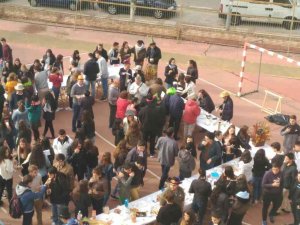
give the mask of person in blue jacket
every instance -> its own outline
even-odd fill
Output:
[[[230,122],[233,116],[233,102],[230,96],[229,92],[225,91],[223,91],[222,93],[221,91],[220,97],[223,98],[223,103],[216,109],[220,114],[222,120]]]
[[[33,192],[31,189],[31,184],[33,180],[32,176],[28,175],[25,175],[23,179],[16,187],[16,193],[18,197],[19,197],[22,204],[23,216],[23,220],[22,225],[32,225],[32,219],[34,212],[34,200],[43,198],[44,195],[46,191],[47,186],[50,181],[47,180],[45,184],[41,186],[41,188],[40,192]]]

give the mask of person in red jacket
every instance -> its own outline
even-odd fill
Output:
[[[61,85],[63,81],[63,76],[60,72],[60,69],[56,67],[53,67],[51,71],[51,73],[49,77],[49,81],[52,82],[53,86],[52,87],[53,94],[54,92],[55,100],[56,104],[58,105],[58,101],[60,92]]]
[[[11,65],[13,64],[13,60],[12,51],[11,47],[8,45],[5,38],[1,38],[2,50],[2,57],[3,61],[5,61],[9,63]]]
[[[116,114],[116,118],[118,119],[122,119],[122,121],[125,117],[126,110],[128,105],[131,103],[128,99],[128,92],[126,91],[122,91],[120,94],[118,99],[117,100],[116,106],[117,106]]]
[[[184,111],[183,115],[184,127],[184,136],[185,138],[188,136],[192,136],[196,124],[196,120],[197,118],[200,114],[200,108],[197,103],[196,101],[197,97],[196,95],[191,95],[193,96],[190,96],[188,101],[186,102]]]

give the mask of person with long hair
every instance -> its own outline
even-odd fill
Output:
[[[254,158],[254,162],[252,172],[252,176],[253,192],[253,196],[252,203],[258,203],[258,202],[260,199],[262,191],[262,180],[265,173],[267,171],[271,168],[271,164],[270,164],[268,159],[266,158],[265,151],[264,149],[260,149],[255,153]]]
[[[165,67],[165,71],[164,76],[165,74],[165,81],[167,88],[167,89],[173,86],[173,82],[176,81],[176,76],[178,75],[178,71],[177,66],[175,60],[175,58],[170,58],[168,65]]]
[[[134,147],[138,144],[138,141],[142,139],[142,134],[140,130],[139,125],[137,121],[133,120],[129,125],[129,127],[125,135],[126,144],[128,149],[132,149]]]
[[[58,68],[60,73],[63,75],[64,75],[64,71],[63,60],[63,55],[59,54],[58,54],[54,63],[53,66],[54,67]]]
[[[16,144],[15,139],[15,130],[11,116],[10,116],[8,107],[6,106],[3,110],[2,119],[1,117],[0,124],[0,136],[2,140],[6,141],[10,149],[14,149]]]
[[[234,173],[233,167],[229,165],[226,165],[223,173],[219,179],[216,183],[216,185],[222,186],[222,185],[226,187],[225,191],[228,196],[229,197],[233,197],[236,192],[236,177]]]
[[[183,216],[179,224],[180,225],[194,225],[196,222],[196,218],[194,212],[191,210],[186,210],[183,214]]]
[[[49,160],[51,165],[53,165],[53,161],[54,161],[55,154],[50,142],[49,138],[45,137],[43,137],[40,142],[41,146],[42,149],[44,154],[48,159]]]
[[[3,144],[2,142],[0,149],[0,206],[3,204],[2,199],[2,195],[5,188],[6,188],[8,201],[9,203],[12,197],[13,179],[13,172],[14,172],[12,156],[10,150],[7,146],[3,146]]]
[[[41,62],[43,66],[43,70],[49,70],[52,66],[54,63],[56,59],[56,58],[51,49],[47,49],[45,55],[44,55],[42,60]]]
[[[32,132],[25,121],[24,120],[20,120],[19,123],[19,128],[17,136],[16,143],[18,144],[20,139],[24,138],[27,142],[28,143],[30,144],[32,140]]]
[[[86,153],[85,149],[83,148],[82,147],[82,142],[81,142],[77,139],[74,140],[74,141],[68,149],[67,152],[67,161],[72,165],[74,172],[74,176],[76,176],[77,174],[78,181],[84,179],[84,175],[86,171],[87,166]]]
[[[249,150],[245,150],[241,155],[239,162],[239,167],[242,175],[243,173],[246,177],[246,180],[249,181],[251,180],[252,176],[253,161],[252,159],[251,152]]]
[[[197,64],[195,60],[189,60],[188,65],[189,63],[187,70],[187,75],[190,75],[191,76],[191,80],[195,83],[196,83],[196,81],[198,78],[198,69]]]
[[[29,159],[29,165],[36,165],[38,168],[40,176],[41,175],[43,183],[47,180],[48,176],[47,177],[48,169],[51,165],[49,160],[44,154],[42,147],[40,143],[35,143],[32,148],[31,155]]]
[[[88,209],[91,204],[91,199],[89,193],[88,195],[89,189],[88,184],[88,180],[81,180],[78,184],[73,190],[72,195],[72,199],[75,205],[75,215],[77,215],[80,210],[81,212],[83,217],[88,217]]]
[[[79,62],[81,58],[80,55],[79,51],[78,50],[74,50],[74,51],[70,59],[70,64],[73,64],[71,63],[76,62],[79,67]]]
[[[92,141],[88,139],[85,139],[83,144],[83,148],[84,148],[86,152],[87,162],[87,168],[86,177],[89,179],[92,175],[92,171],[98,164],[98,158],[99,154],[98,147],[95,145],[94,145]]]
[[[58,106],[58,101],[60,93],[61,85],[63,81],[63,75],[58,67],[53,67],[49,76],[49,81],[52,82],[52,90],[54,94],[55,98],[55,101]]]
[[[5,90],[7,93],[7,98],[5,98],[9,101],[10,101],[12,93],[15,92],[15,86],[16,86],[18,82],[18,78],[16,74],[17,73],[11,72],[8,76],[7,81],[5,85]]]
[[[12,68],[14,73],[19,77],[22,64],[20,59],[19,58],[15,58]]]
[[[31,148],[30,143],[27,142],[25,138],[21,138],[18,143],[17,147],[17,151],[15,157],[16,155],[17,164],[20,168],[24,162],[28,160],[27,159],[29,160],[28,156],[29,157],[31,152]]]
[[[250,144],[248,143],[250,142],[249,127],[247,125],[243,125],[240,129],[237,135],[238,141],[239,146],[245,149],[246,150],[250,150],[251,148]]]
[[[81,129],[80,127],[77,133],[78,135],[78,140],[79,138],[82,142],[86,139],[88,139],[92,141],[92,143],[95,143],[95,122],[91,116],[89,111],[85,110],[84,110],[82,114],[81,125]]]
[[[53,139],[55,138],[53,125],[53,121],[55,118],[55,113],[57,108],[57,104],[53,96],[50,92],[48,92],[43,100],[42,106],[43,108],[43,118],[45,121],[45,125],[43,135],[45,137],[48,131],[49,128],[51,133],[51,138]]]
[[[115,173],[113,171],[113,165],[111,157],[111,153],[109,152],[104,152],[102,156],[100,162],[100,167],[102,170],[102,172],[108,183],[108,192],[104,197],[103,205],[104,204],[105,206],[109,198],[111,191],[111,183],[112,179],[115,175]]]
[[[131,47],[130,49],[129,45],[127,41],[124,41],[120,50],[120,53],[121,63],[124,63],[124,61],[130,59],[131,53]]]
[[[108,182],[106,178],[104,176],[100,167],[97,167],[93,169],[91,180],[90,178],[89,183],[89,194],[91,195],[91,199],[93,208],[93,210],[96,210],[96,214],[100,214],[103,212],[104,200],[105,197],[108,193]]]

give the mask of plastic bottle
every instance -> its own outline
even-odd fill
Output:
[[[127,209],[129,207],[129,203],[128,199],[125,199],[124,204]]]
[[[77,215],[77,220],[80,221],[81,221],[82,217],[82,214],[80,210],[79,211]]]

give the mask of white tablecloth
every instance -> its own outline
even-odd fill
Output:
[[[122,64],[118,64],[112,65],[108,64],[109,79],[119,78],[119,73],[120,69],[124,67],[124,65]]]

